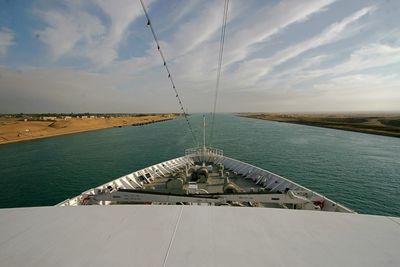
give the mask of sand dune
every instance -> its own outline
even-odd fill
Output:
[[[130,116],[106,118],[72,118],[67,120],[59,119],[48,121],[39,120],[33,121],[29,120],[25,121],[19,118],[12,118],[0,117],[0,144],[11,143],[55,136],[97,130],[107,128],[137,125],[173,119],[178,115],[172,114],[163,114],[159,115],[137,116]]]

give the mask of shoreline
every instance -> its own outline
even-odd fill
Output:
[[[113,118],[79,119],[74,118],[67,121],[62,119],[47,121],[22,121],[9,119],[5,123],[2,119],[0,127],[0,145],[12,144],[48,138],[94,131],[112,128],[120,128],[130,126],[139,126],[173,120],[179,116],[175,114],[162,114],[160,115],[136,116],[126,116]],[[27,133],[26,130],[30,130]]]
[[[388,115],[384,116],[380,115],[345,115],[341,114],[321,115],[299,114],[279,114],[259,113],[255,114],[247,113],[238,113],[237,116],[248,118],[271,121],[309,126],[355,132],[391,137],[400,138],[400,126],[387,125],[383,123],[387,121],[391,122],[400,123],[400,115]]]

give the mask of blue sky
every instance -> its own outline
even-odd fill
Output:
[[[218,112],[252,111],[283,112],[379,111],[400,111],[400,1],[348,1],[340,0],[274,1],[252,0],[246,1],[230,0]],[[23,1],[0,0],[0,113],[25,112],[178,112],[179,108],[163,68],[138,0],[124,0],[118,1],[90,0],[54,1],[47,0]],[[183,1],[145,0],[151,17],[184,104],[189,112],[211,112],[215,86],[220,31],[224,1]]]

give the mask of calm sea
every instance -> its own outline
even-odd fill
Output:
[[[288,178],[349,207],[360,213],[400,216],[400,138],[379,136],[314,127],[258,120],[238,117],[231,114],[223,114],[216,116],[216,123],[213,146],[224,150],[225,155],[259,166]],[[133,171],[183,154],[185,148],[193,146],[191,138],[182,119],[136,127],[113,128],[97,131],[0,146],[0,207],[15,207],[53,205],[86,190]],[[190,119],[194,125],[199,141],[201,140],[202,115],[193,115]]]

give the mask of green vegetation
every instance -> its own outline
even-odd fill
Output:
[[[368,121],[368,119],[366,118],[360,118],[354,117],[356,118],[325,118],[324,120],[329,122],[344,123],[364,123]]]
[[[313,126],[330,128],[367,133],[373,134],[400,137],[400,115],[394,114],[376,116],[353,114],[355,115],[332,114],[328,115],[314,114],[287,114],[265,113],[247,113],[238,115],[242,116],[252,118],[283,122],[308,125]]]
[[[400,127],[400,119],[381,119],[378,121],[385,125],[390,126],[396,127]]]

